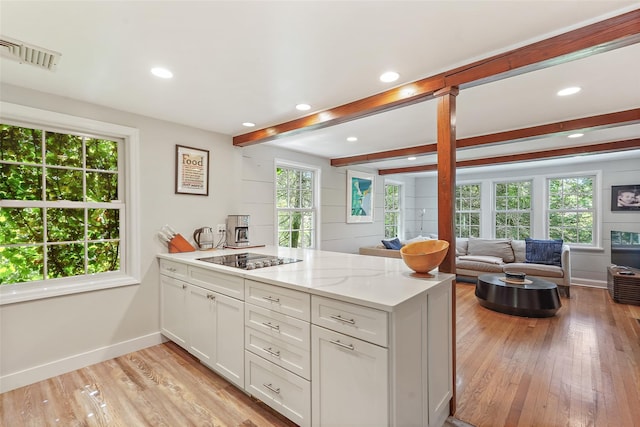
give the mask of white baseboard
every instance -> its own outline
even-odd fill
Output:
[[[588,279],[572,278],[571,283],[573,285],[589,287],[600,288],[607,289],[607,283],[604,281]]]
[[[71,356],[0,377],[0,393],[2,393],[59,375],[114,358],[155,345],[160,344],[167,340],[159,332],[154,333],[93,350]]]

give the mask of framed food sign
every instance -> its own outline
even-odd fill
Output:
[[[180,145],[176,145],[176,163],[175,194],[188,194],[208,196],[209,178],[209,151]]]

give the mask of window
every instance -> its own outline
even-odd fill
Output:
[[[118,149],[120,143],[116,141],[4,124],[0,124],[0,161],[3,179],[0,183],[0,196],[9,207],[0,208],[0,250],[5,261],[0,269],[0,285],[116,271],[120,269],[120,218],[124,205],[118,201],[119,190]]]
[[[574,177],[563,177],[551,178],[547,179],[548,198],[547,223],[547,234],[550,239],[562,239],[568,243],[591,245],[596,245],[596,212],[594,200],[595,196],[595,176],[576,176]]]
[[[385,183],[384,214],[384,222],[385,238],[392,238],[401,235],[401,191],[402,187],[400,184],[392,183]]]
[[[513,182],[503,182],[494,184],[495,203],[495,220],[494,225],[496,238],[508,238],[522,240],[531,236],[531,195],[532,181],[515,181]]]
[[[297,166],[284,164],[276,165],[276,194],[277,236],[278,246],[297,248],[316,248],[317,210],[317,179],[318,171]]]
[[[6,103],[2,103],[2,119],[0,127],[0,166],[2,173],[0,184],[0,287],[1,304],[117,286],[139,283],[138,240],[135,234],[124,232],[136,228],[137,203],[134,196],[137,179],[133,166],[137,160],[137,130],[129,128]]]
[[[465,184],[463,185],[456,185],[456,206],[455,221],[456,237],[480,237],[481,209],[481,197],[480,184]]]

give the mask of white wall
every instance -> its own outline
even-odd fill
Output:
[[[265,144],[245,147],[242,152],[243,166],[242,193],[244,199],[239,213],[251,215],[251,238],[252,243],[275,244],[275,229],[274,184],[276,159],[298,163],[321,169],[320,211],[321,227],[320,247],[322,250],[352,253],[357,253],[359,247],[379,244],[384,232],[383,221],[383,203],[384,177],[375,175],[374,203],[374,223],[346,224],[347,169],[331,167],[329,160]],[[405,202],[409,208],[408,218],[413,219],[414,187],[412,178],[400,178],[393,176],[394,181],[403,181],[406,192]],[[373,172],[360,166],[351,169],[365,172]],[[409,221],[408,227],[414,227],[414,221]]]
[[[610,231],[615,230],[640,232],[640,212],[612,212],[610,208],[611,202],[611,185],[640,185],[640,151],[636,150],[623,153],[579,157],[540,162],[531,162],[503,167],[488,167],[459,169],[456,178],[457,183],[497,179],[523,179],[535,177],[542,177],[552,174],[566,174],[599,171],[602,178],[599,202],[601,208],[600,227],[600,249],[585,249],[573,248],[571,254],[573,283],[602,287],[606,287],[606,268],[610,263]],[[430,221],[428,226],[433,226],[437,231],[437,177],[433,176],[416,178],[416,209],[425,208]],[[534,186],[534,209],[541,209],[544,202],[541,189]],[[488,214],[483,220],[483,237],[491,238],[491,218]],[[543,238],[542,221],[537,221],[534,225],[534,237]],[[490,191],[490,186],[483,187],[483,191]],[[491,207],[488,203],[485,210],[490,211]],[[543,179],[535,181],[541,183]]]
[[[421,234],[425,236],[438,233],[438,194],[437,179],[434,173],[434,176],[415,178],[415,210],[417,217],[416,230],[417,234]],[[421,213],[424,208],[424,214]],[[420,215],[422,215],[422,219],[420,219]]]
[[[140,132],[140,221],[142,282],[138,285],[0,306],[0,391],[20,386],[25,379],[31,382],[110,357],[160,342],[158,272],[156,253],[168,250],[156,237],[156,231],[164,224],[170,224],[188,238],[196,227],[223,223],[228,213],[236,210],[240,202],[240,195],[232,186],[241,181],[241,150],[233,147],[231,137],[97,106],[11,86],[3,85],[0,92],[2,101],[138,128]],[[210,196],[178,195],[174,193],[175,165],[175,144],[210,150]]]

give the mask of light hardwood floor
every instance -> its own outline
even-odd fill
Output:
[[[544,319],[521,318],[497,313],[478,306],[474,296],[474,286],[461,283],[457,285],[458,418],[480,427],[517,426],[553,427],[557,426],[640,427],[640,320],[640,307],[613,303],[605,290],[573,287],[571,299],[562,299],[563,306],[555,317]],[[202,365],[188,353],[172,343],[166,343],[85,368],[0,395],[0,426],[30,426],[293,426],[290,422],[244,394]]]
[[[573,286],[570,299],[561,298],[562,306],[555,317],[538,319],[517,317],[494,312],[478,305],[475,299],[473,285],[460,283],[457,286],[457,417],[479,427],[514,426],[558,427],[562,426],[627,427],[640,426],[640,319],[640,307],[612,302],[606,290]]]
[[[187,352],[171,342],[168,342],[18,389],[0,395],[0,427],[83,426],[135,427],[238,426],[249,427],[296,426],[267,407],[251,398],[201,364]]]

